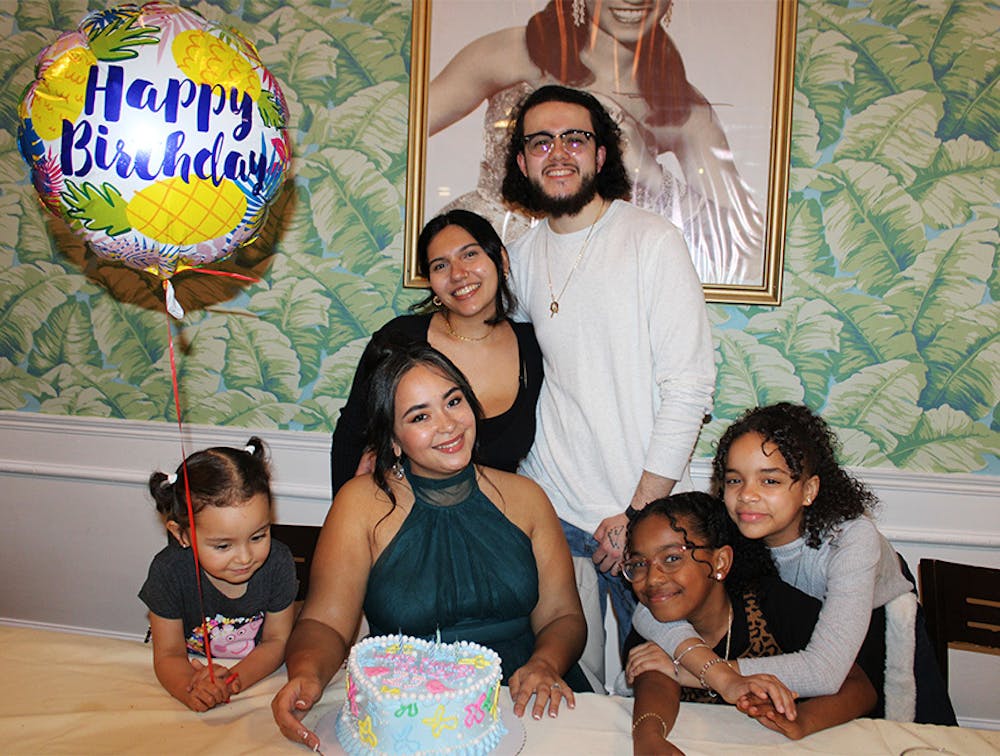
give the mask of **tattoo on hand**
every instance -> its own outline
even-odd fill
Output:
[[[608,530],[607,537],[609,542],[614,549],[620,551],[624,549],[624,544],[622,537],[625,531],[625,526],[618,526]]]

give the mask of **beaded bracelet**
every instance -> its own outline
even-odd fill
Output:
[[[663,718],[658,713],[650,711],[643,714],[636,718],[632,726],[632,734],[634,735],[636,729],[642,721],[648,718],[655,718],[660,722],[662,730],[662,738],[667,742],[668,729],[667,725]]]
[[[694,649],[701,648],[710,648],[707,643],[701,642],[693,644],[685,649],[673,659],[673,663],[675,671],[675,675],[679,678],[680,670],[680,663],[684,656]]]
[[[716,692],[710,688],[706,681],[706,674],[715,664],[724,663],[731,669],[733,669],[732,665],[729,661],[717,656],[704,664],[698,677],[700,683],[703,689],[708,690],[712,697],[716,696]]]

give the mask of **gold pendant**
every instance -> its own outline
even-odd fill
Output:
[[[559,306],[558,302],[554,299],[552,299],[549,309],[550,309],[550,318],[557,314],[559,310]]]

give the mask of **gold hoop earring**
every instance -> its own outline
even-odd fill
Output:
[[[436,295],[434,295],[431,300],[433,304],[437,307],[442,307],[443,303],[441,299]]]

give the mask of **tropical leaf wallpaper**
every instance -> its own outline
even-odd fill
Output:
[[[219,267],[258,275],[250,285],[186,272],[173,279],[188,316],[168,327],[158,283],[146,275],[94,257],[39,205],[16,147],[17,106],[40,50],[102,3],[82,0],[17,0],[0,9],[0,330],[0,410],[173,422],[169,334],[172,338],[186,423],[324,431],[332,429],[368,335],[419,297],[400,286],[406,157],[410,4],[399,0],[216,0],[191,5],[206,17],[235,27],[253,41],[289,100],[295,178],[275,205],[261,239]],[[1000,273],[998,269],[1000,195],[1000,4],[980,0],[800,0],[783,305],[777,308],[712,305],[719,371],[715,412],[696,453],[708,457],[722,428],[748,406],[780,400],[803,401],[822,412],[840,434],[847,464],[919,471],[1000,473]]]

